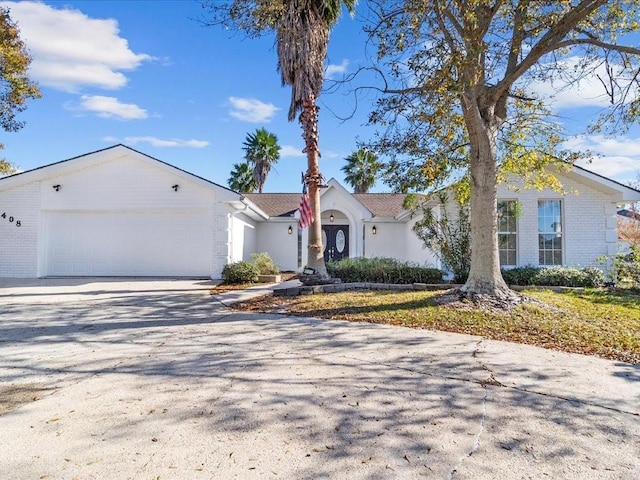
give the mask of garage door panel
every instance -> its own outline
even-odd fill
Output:
[[[212,250],[212,227],[207,212],[176,213],[164,212],[128,212],[124,213],[102,212],[83,213],[77,212],[51,212],[46,214],[45,224],[47,239],[47,275],[58,276],[83,275],[94,276],[208,276],[210,270]]]

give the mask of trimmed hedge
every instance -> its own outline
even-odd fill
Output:
[[[328,262],[326,266],[330,277],[339,278],[343,283],[358,282],[401,284],[424,283],[443,283],[443,273],[440,269],[423,267],[413,263],[400,261],[390,258],[379,257],[371,258],[358,257],[344,259],[337,262]]]
[[[510,269],[503,269],[502,274],[505,281],[508,285],[531,286],[554,286],[577,287],[598,287],[604,285],[606,279],[603,271],[595,267],[576,268],[574,267],[540,267],[527,266]]]
[[[258,281],[259,270],[257,266],[250,262],[240,261],[238,262],[232,263],[225,265],[222,271],[222,278],[224,283],[229,284],[250,283],[254,283]]]

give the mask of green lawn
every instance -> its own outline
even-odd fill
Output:
[[[438,305],[435,298],[443,292],[409,292],[353,291],[331,294],[308,295],[296,297],[265,297],[236,306],[240,309],[265,312],[278,311],[296,315],[355,321],[360,321],[479,335],[488,338],[523,343],[570,352],[600,356],[632,363],[640,363],[640,293],[622,290],[614,292],[592,289],[555,293],[548,290],[528,290],[522,293],[538,302],[526,303],[508,312],[475,309],[469,304]]]

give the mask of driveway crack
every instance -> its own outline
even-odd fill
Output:
[[[454,475],[458,469],[465,460],[473,455],[478,449],[480,445],[480,439],[484,431],[485,427],[485,422],[487,415],[487,389],[486,384],[483,389],[482,412],[479,429],[474,438],[473,444],[467,452],[462,456],[458,462],[450,471],[447,477],[450,480],[452,480]]]
[[[487,368],[483,369],[490,372],[489,376],[486,380],[481,380],[450,375],[432,373],[417,369],[385,362],[366,361],[354,356],[344,355],[341,358],[346,358],[366,364],[383,366],[430,377],[476,384],[483,387],[490,386],[500,387],[519,392],[569,402],[576,404],[599,408],[613,412],[636,417],[640,417],[640,413],[610,406],[600,404],[592,401],[568,397],[556,394],[543,392],[521,387],[510,385],[506,385],[500,382],[493,376],[493,372]]]

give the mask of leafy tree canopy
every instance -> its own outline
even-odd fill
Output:
[[[4,159],[0,159],[0,176],[10,175],[16,172],[16,170],[14,166],[6,160]]]
[[[19,27],[11,20],[8,8],[0,7],[0,127],[6,131],[13,132],[23,127],[24,123],[16,120],[16,114],[25,110],[27,100],[31,98],[39,98],[41,95],[38,87],[31,81],[27,75],[31,58],[27,51],[26,47],[20,36]]]

